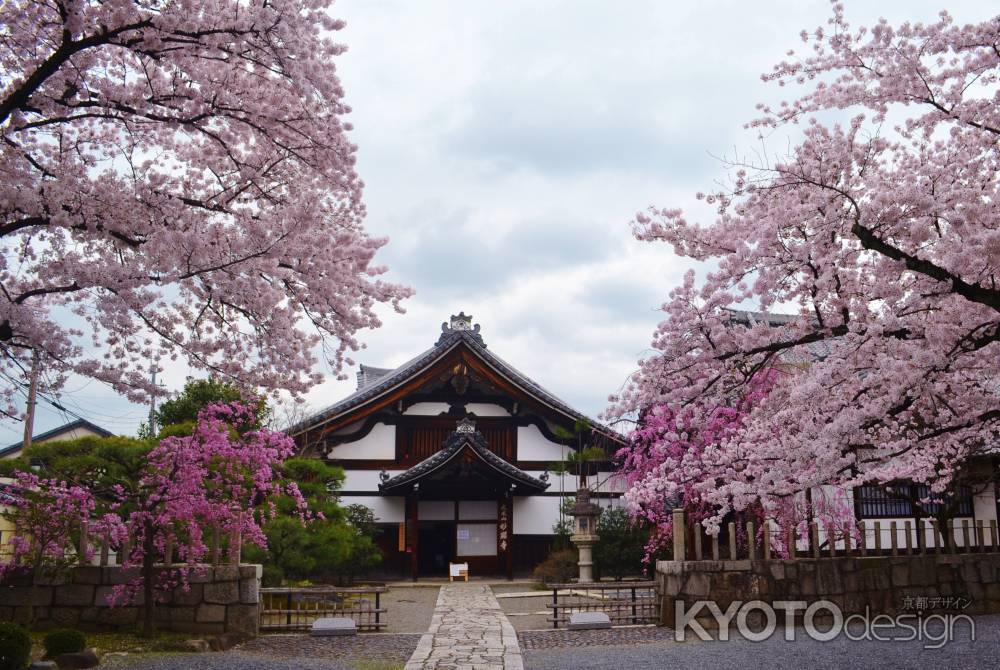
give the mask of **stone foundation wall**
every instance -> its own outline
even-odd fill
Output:
[[[918,598],[941,599],[939,605],[949,598],[961,598],[970,602],[962,614],[1000,613],[1000,552],[909,556],[845,557],[788,560],[659,561],[657,567],[664,625],[674,626],[677,601],[683,601],[687,612],[696,601],[714,600],[724,612],[733,601],[805,601],[810,603],[825,599],[835,603],[845,615],[869,611],[890,614],[901,612]],[[696,618],[705,628],[717,626],[714,617]]]
[[[232,565],[218,566],[205,565],[194,567],[189,574],[189,591],[177,586],[164,602],[157,602],[155,610],[158,629],[205,634],[257,635],[259,629],[259,592],[262,569],[260,565]],[[39,624],[95,630],[131,629],[137,626],[141,617],[142,593],[128,606],[111,607],[107,600],[115,585],[127,583],[138,574],[135,568],[125,569],[119,566],[80,566],[55,579],[38,578],[34,593],[35,616]],[[27,605],[31,596],[31,577],[9,577],[0,587],[0,620],[25,621],[28,615]],[[158,566],[159,572],[170,569]]]

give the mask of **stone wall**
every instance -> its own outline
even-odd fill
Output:
[[[262,570],[260,565],[232,565],[218,566],[204,565],[193,568],[188,575],[189,591],[178,587],[161,603],[156,604],[156,620],[160,630],[212,634],[256,635],[259,630],[259,593]],[[38,578],[34,596],[35,614],[38,624],[96,630],[130,629],[137,626],[141,616],[142,594],[133,603],[123,607],[111,607],[107,600],[114,586],[126,583],[137,575],[136,569],[125,569],[119,566],[80,566],[55,579]],[[31,578],[10,576],[0,586],[0,620],[24,621],[28,614],[26,605],[31,597]],[[158,572],[169,569],[158,566]]]
[[[845,615],[869,611],[890,614],[899,612],[918,598],[964,598],[970,602],[963,614],[1000,613],[1000,553],[972,553],[908,556],[842,557],[804,559],[661,561],[656,564],[662,602],[662,623],[674,626],[677,601],[683,601],[687,612],[696,601],[714,600],[724,612],[733,601],[804,601],[811,603],[824,599],[835,603]],[[706,628],[717,626],[713,617],[696,618]]]

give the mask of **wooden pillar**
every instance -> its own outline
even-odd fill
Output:
[[[414,582],[418,581],[418,572],[419,568],[418,559],[418,497],[414,491],[407,499],[407,506],[409,510],[407,517],[407,544],[410,555],[410,561],[411,577]]]

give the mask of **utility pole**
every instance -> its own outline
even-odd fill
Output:
[[[27,449],[31,444],[33,433],[33,423],[36,406],[36,400],[37,386],[40,364],[40,356],[37,348],[33,349],[32,362],[29,379],[29,383],[23,441],[23,447]]]
[[[155,421],[156,399],[155,392],[151,394],[150,399],[149,426],[150,436],[154,436],[156,434],[155,427]],[[154,390],[156,386],[156,365],[154,363],[151,369],[151,383]]]

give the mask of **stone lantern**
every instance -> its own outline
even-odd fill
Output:
[[[597,518],[602,510],[598,505],[590,501],[591,492],[584,483],[577,491],[575,503],[568,513],[574,518],[573,533],[570,539],[579,551],[579,576],[578,581],[582,583],[593,581],[593,572],[592,547],[599,540],[596,532]]]

